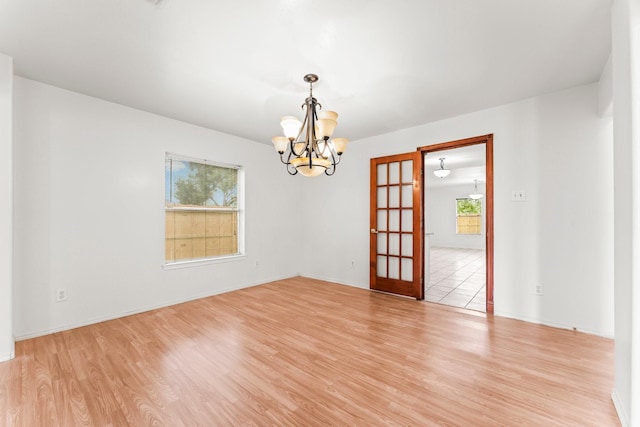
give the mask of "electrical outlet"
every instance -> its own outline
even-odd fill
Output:
[[[61,289],[56,289],[56,302],[62,302],[67,300],[67,289],[65,288],[59,288]]]
[[[525,191],[521,190],[512,190],[511,195],[511,201],[526,201],[526,195]]]
[[[537,284],[534,284],[534,294],[537,296],[543,296],[543,291],[544,293],[543,286],[543,285],[539,283],[535,283]]]

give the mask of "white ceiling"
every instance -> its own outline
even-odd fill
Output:
[[[272,136],[280,133],[279,117],[296,113],[309,91],[301,77],[310,72],[321,76],[313,92],[324,107],[341,113],[335,135],[356,140],[598,80],[610,51],[610,0],[245,0],[241,1],[179,0],[0,0],[0,51],[13,57],[16,75],[269,144]]]
[[[425,170],[425,184],[427,188],[450,186],[467,185],[469,189],[473,189],[474,181],[478,181],[479,187],[483,188],[486,181],[486,163],[485,144],[477,144],[460,148],[427,153],[424,160]],[[444,166],[451,171],[447,177],[443,178],[439,178],[434,175],[433,171],[440,168],[440,158],[444,158]]]

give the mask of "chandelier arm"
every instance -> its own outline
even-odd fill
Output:
[[[328,150],[331,155],[332,151],[328,140],[323,138],[324,139],[315,139],[315,147],[317,148],[317,152],[319,155],[318,157],[328,158],[328,155],[324,155],[326,154]],[[320,143],[324,143],[322,146],[322,150],[320,150]]]
[[[295,140],[291,142],[291,146],[290,149],[292,156],[299,157],[306,151],[306,144],[302,141],[295,142],[297,141]],[[296,152],[295,147],[295,146],[299,144],[304,144],[304,147],[299,151],[301,152]]]
[[[298,173],[297,169],[291,165],[291,161],[292,153],[290,150],[287,159],[287,161],[284,161],[283,156],[284,155],[280,154],[280,159],[282,163],[286,165],[287,172],[291,175],[294,175]]]
[[[335,170],[335,166],[340,163],[341,157],[341,156],[337,154],[334,147],[330,146],[329,149],[329,150],[331,157],[331,163]]]
[[[335,147],[332,147],[331,154],[332,152],[332,157],[334,166],[340,163],[341,159],[341,155],[338,155],[335,149]]]
[[[331,165],[334,166],[339,162],[336,162],[336,156],[333,149],[330,147],[328,142],[327,140],[325,147],[325,151],[327,150],[329,151],[329,155],[327,155],[327,159],[328,161],[330,156]]]
[[[286,164],[287,172],[291,175],[296,175],[298,172],[297,168],[293,167],[290,162]]]
[[[307,109],[307,112],[305,112],[304,119],[299,132],[296,138],[290,142],[290,149],[295,157],[301,157],[304,152],[307,151],[309,145],[307,141],[301,139],[302,134],[308,127],[308,106],[306,102],[302,106],[302,110],[306,105]],[[298,152],[295,150],[295,146],[300,143],[304,143],[303,149]]]
[[[281,163],[282,163],[286,165],[290,164],[290,160],[291,154],[290,152],[287,161],[285,161],[283,155],[285,153],[281,153],[283,154],[280,154],[280,159]]]

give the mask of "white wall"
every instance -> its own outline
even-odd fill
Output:
[[[12,317],[12,311],[13,255],[12,248],[13,226],[13,146],[12,132],[13,78],[13,65],[12,58],[0,53],[0,237],[0,287],[0,362],[14,357],[14,347]]]
[[[640,2],[636,0],[615,0],[612,9],[612,55],[614,134],[615,232],[615,327],[616,349],[616,381],[612,396],[623,426],[640,426],[640,265],[638,261],[640,253],[640,59]]]
[[[15,78],[15,256],[14,330],[17,338],[29,337],[156,307],[296,275],[299,268],[291,261],[299,244],[300,221],[295,197],[301,181],[290,177],[281,165],[272,147],[132,109],[25,79]],[[246,258],[237,261],[169,270],[163,269],[164,246],[164,152],[243,165],[246,179]],[[57,288],[67,288],[69,301],[56,303],[53,298]]]
[[[313,181],[301,201],[314,207],[304,218],[315,230],[304,252],[304,275],[368,288],[369,260],[369,158],[412,151],[417,147],[490,133],[494,133],[495,225],[495,314],[613,336],[612,179],[612,119],[598,116],[598,88],[596,83],[564,91],[355,142],[348,149],[333,179]],[[525,190],[527,202],[510,202],[511,190]],[[534,296],[534,283],[543,282],[545,296]]]
[[[474,190],[473,184],[469,185],[426,188],[425,193],[425,229],[427,233],[435,233],[429,237],[431,247],[438,247],[460,248],[477,249],[485,249],[486,242],[485,227],[485,207],[484,198],[480,199],[482,206],[482,225],[481,234],[476,235],[456,234],[456,199],[461,198],[467,198]],[[478,192],[486,194],[484,183],[478,183]]]
[[[9,275],[14,267],[13,330],[16,337],[23,338],[272,280],[300,274],[367,288],[369,269],[369,158],[414,150],[417,146],[494,133],[495,221],[495,314],[612,336],[613,332],[613,219],[612,120],[598,117],[598,86],[593,84],[352,143],[334,177],[309,180],[286,175],[271,147],[139,111],[20,78],[14,78],[14,228],[4,202],[0,211],[0,229],[15,236],[13,253],[0,253],[1,271],[0,306],[0,359],[12,351],[11,322],[11,281]],[[245,165],[246,169],[246,258],[240,261],[173,270],[162,270],[163,240],[164,151]],[[623,232],[616,230],[616,362],[618,403],[631,414],[631,374],[638,376],[637,362],[631,358],[633,307],[638,307],[631,281],[632,253]],[[630,134],[623,130],[621,143],[616,135],[616,194],[616,219],[631,220],[623,196],[631,191],[626,167],[632,157]],[[0,159],[11,159],[11,144],[5,130],[10,128],[11,109],[3,95],[11,79],[10,58],[0,55],[0,119],[8,126],[0,127]],[[1,166],[0,195],[10,194],[11,164]],[[527,191],[526,203],[510,202],[512,189]],[[54,303],[55,288],[68,288],[69,301]],[[630,91],[630,83],[616,83],[614,97]],[[533,296],[533,284],[540,282],[546,287],[544,297]],[[614,82],[621,71],[613,58]],[[6,250],[7,241],[3,237],[0,251]]]
[[[601,74],[598,84],[599,90],[599,114],[602,116],[611,116],[613,113],[613,88],[612,59],[610,55]]]
[[[613,318],[613,177],[612,118],[601,119],[598,110],[597,90],[590,94],[577,91],[571,96],[547,97],[553,103],[539,111],[538,154],[539,163],[538,190],[539,205],[537,214],[539,239],[538,252],[539,265],[538,278],[543,285],[545,295],[540,306],[541,319],[552,319],[554,323],[602,333],[612,337],[614,333]]]

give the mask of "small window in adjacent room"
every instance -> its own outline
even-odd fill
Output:
[[[241,167],[212,162],[205,160],[188,158],[167,154],[165,161],[165,264],[169,264],[216,259],[233,256],[241,255],[241,211],[239,207],[241,199]]]
[[[482,226],[482,205],[480,199],[460,198],[456,200],[456,234],[463,234],[474,235],[481,234]]]

